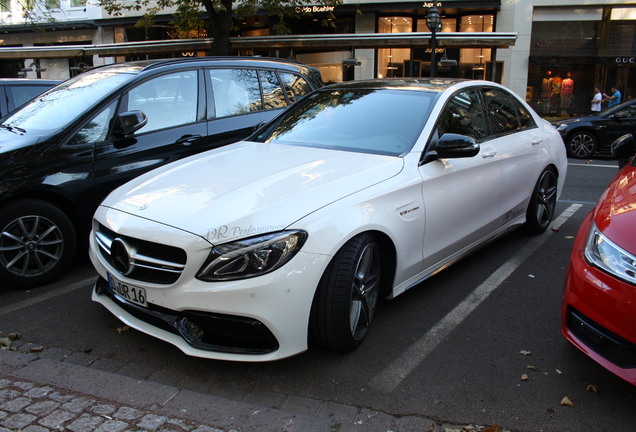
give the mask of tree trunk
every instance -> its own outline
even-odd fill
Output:
[[[232,8],[233,0],[220,0],[225,10],[221,9],[215,10],[212,4],[212,1],[206,0],[202,2],[209,17],[208,35],[214,39],[212,50],[212,54],[220,56],[227,55],[230,53],[230,33],[232,25],[233,16],[233,12]]]

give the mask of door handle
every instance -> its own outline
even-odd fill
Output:
[[[543,140],[539,138],[536,138],[532,140],[532,145],[534,146],[541,145],[543,141]]]
[[[482,158],[486,159],[487,158],[494,158],[496,156],[497,152],[495,151],[491,152],[485,153],[482,154]]]
[[[175,142],[179,144],[186,146],[190,145],[194,143],[200,139],[202,137],[199,135],[184,135]]]

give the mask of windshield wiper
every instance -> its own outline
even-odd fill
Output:
[[[13,133],[20,134],[25,134],[26,132],[27,131],[21,128],[5,124],[0,124],[0,127],[6,129],[11,132]]]

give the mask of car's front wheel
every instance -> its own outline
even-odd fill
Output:
[[[575,133],[568,138],[567,149],[568,156],[576,158],[588,158],[592,156],[596,149],[597,145],[597,138],[591,133],[587,131],[580,131]]]
[[[63,211],[48,202],[28,199],[13,202],[0,209],[0,280],[18,287],[30,287],[44,284],[52,280],[72,262],[76,248],[76,235],[72,224]]]
[[[374,314],[380,291],[381,271],[380,249],[379,244],[373,235],[365,233],[355,237],[345,244],[335,256],[321,279],[312,307],[310,322],[310,331],[313,342],[322,347],[338,351],[350,351],[358,347],[365,337]]]
[[[557,198],[557,174],[553,168],[546,168],[541,174],[536,184],[527,210],[526,223],[529,232],[533,234],[539,234],[546,231],[554,216]]]

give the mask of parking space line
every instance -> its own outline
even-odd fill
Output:
[[[577,204],[572,204],[554,220],[551,226],[552,230],[548,230],[544,235],[534,237],[523,247],[433,327],[376,376],[371,384],[376,389],[388,393],[396,389],[400,384],[440,343],[444,341],[453,330],[460,324],[498,287],[531,255],[549,238],[551,234],[570,218],[583,205]]]
[[[611,165],[599,164],[595,164],[575,163],[568,163],[568,166],[572,166],[591,167],[612,168],[618,171],[618,167],[616,163],[615,163]]]
[[[65,294],[72,292],[81,288],[85,288],[87,284],[92,286],[91,282],[96,278],[93,276],[76,282],[70,285],[46,292],[40,295],[6,306],[0,307],[0,316],[20,310]],[[90,293],[86,295],[90,295]]]

